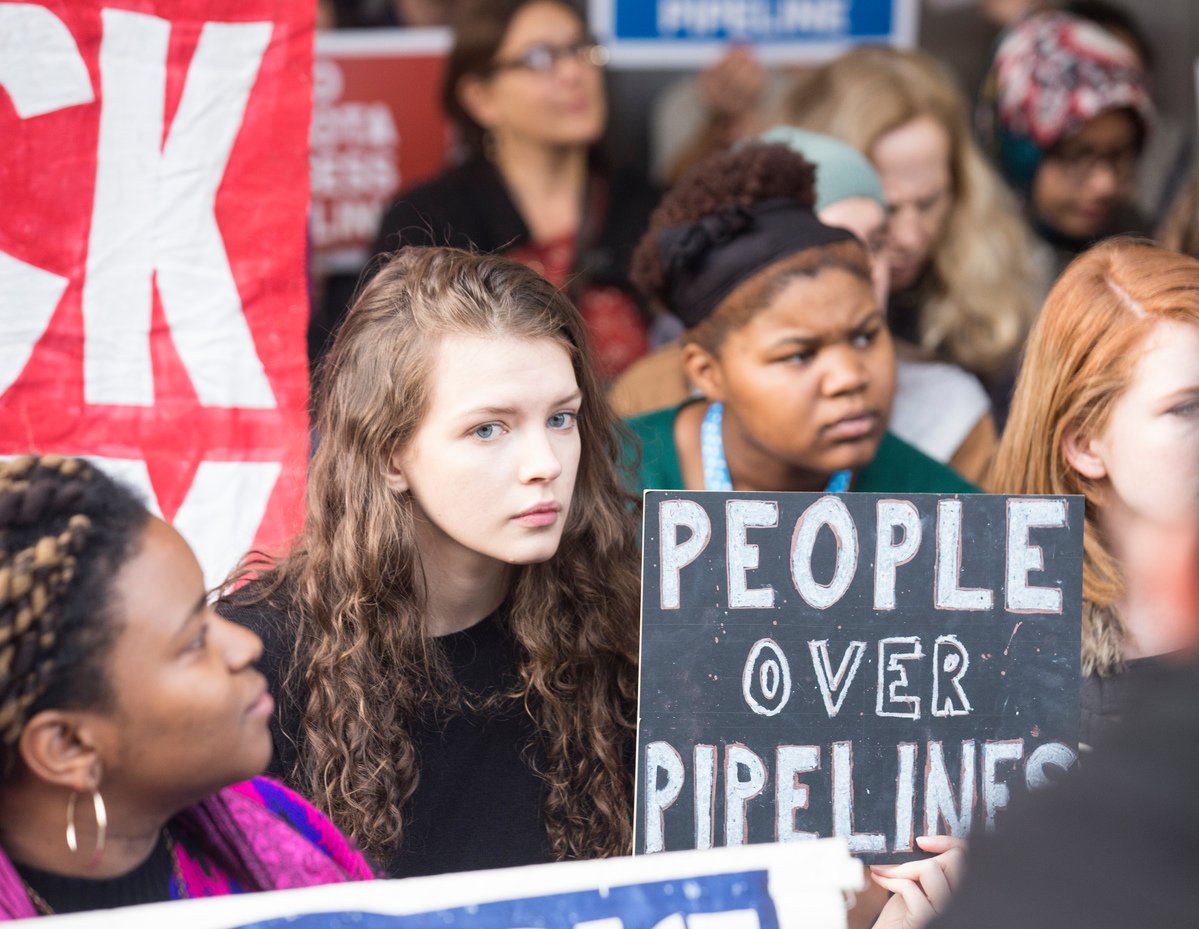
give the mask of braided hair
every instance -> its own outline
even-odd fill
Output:
[[[0,780],[13,775],[19,737],[27,721],[43,709],[86,707],[104,709],[112,704],[102,667],[118,630],[109,610],[113,578],[133,552],[150,515],[132,492],[79,459],[49,455],[22,457],[0,463]]]

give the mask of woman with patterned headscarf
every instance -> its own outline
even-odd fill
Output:
[[[1023,196],[1035,230],[1054,249],[1057,271],[1097,240],[1116,234],[1148,232],[1148,223],[1131,207],[1136,167],[1154,117],[1143,65],[1129,44],[1089,21],[1068,14],[1054,12],[1032,16],[1015,25],[1000,42],[979,110],[979,129],[1009,184]]]

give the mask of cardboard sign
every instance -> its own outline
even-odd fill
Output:
[[[617,67],[658,68],[702,67],[717,61],[731,42],[752,43],[759,58],[765,62],[795,64],[826,60],[857,44],[889,44],[911,48],[916,41],[918,9],[917,0],[590,0],[589,13],[592,30],[611,50],[611,63]]]
[[[862,871],[842,843],[830,841],[796,846],[770,846],[661,855],[649,861],[626,858],[571,862],[403,880],[331,885],[307,889],[174,902],[122,909],[119,922],[123,929],[149,929],[168,925],[175,929],[473,929],[842,929],[846,924],[845,894],[862,887]],[[46,929],[87,929],[113,925],[112,910],[47,918]]]
[[[357,272],[369,257],[368,250],[377,233],[382,212],[399,191],[431,177],[445,166],[451,128],[441,109],[441,80],[452,37],[446,29],[370,29],[324,31],[317,36],[314,93],[315,105],[311,133],[311,170],[312,192],[311,231],[315,270],[321,273]]]
[[[951,833],[960,837],[993,820],[1016,791],[1039,785],[1074,762],[1078,731],[1083,503],[1080,497],[936,496],[688,493],[649,491],[645,511],[636,849],[643,852],[837,836],[869,861],[896,860],[916,853],[915,835]]]
[[[210,585],[219,581],[248,547],[278,545],[297,529],[308,448],[305,247],[307,192],[306,157],[314,5],[273,0],[158,0],[122,7],[93,0],[50,0],[44,3],[0,3],[0,329],[0,456],[42,451],[87,456],[143,491],[150,506],[173,522],[193,545]]]

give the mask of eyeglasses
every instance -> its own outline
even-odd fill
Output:
[[[582,40],[564,45],[541,43],[530,46],[519,56],[511,60],[494,62],[488,70],[489,75],[508,70],[523,70],[547,76],[552,74],[560,61],[570,59],[591,67],[602,67],[609,61],[608,49],[590,40]]]
[[[1070,151],[1047,154],[1047,159],[1053,161],[1066,176],[1075,181],[1082,181],[1088,178],[1101,166],[1108,168],[1119,180],[1126,180],[1132,177],[1135,172],[1139,152],[1134,148],[1122,148],[1110,151],[1099,151],[1085,148],[1074,151]]]

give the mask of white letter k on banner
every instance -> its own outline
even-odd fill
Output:
[[[269,22],[205,23],[187,73],[179,105],[164,143],[163,138],[170,23],[158,17],[105,8],[100,63],[102,93],[96,181],[83,299],[85,399],[91,404],[153,406],[154,390],[149,339],[155,279],[175,346],[203,406],[271,409],[277,406],[247,323],[215,214],[215,201],[273,26]]]

